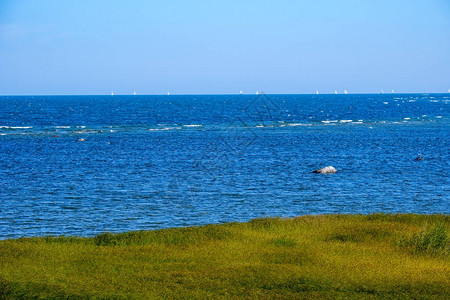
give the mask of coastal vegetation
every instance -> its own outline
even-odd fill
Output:
[[[242,298],[246,299],[337,298],[419,298],[450,299],[450,215],[382,214],[364,215],[324,215],[289,218],[258,218],[245,223],[231,223],[150,231],[139,231],[116,234],[104,233],[91,238],[75,237],[41,237],[13,239],[0,241],[0,299],[35,298],[116,298],[150,299],[157,298]]]

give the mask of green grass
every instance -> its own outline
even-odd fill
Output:
[[[368,215],[339,215],[305,216],[290,219],[270,218],[255,219],[250,222],[114,234],[106,233],[90,238],[62,237],[24,238],[0,241],[0,299],[54,298],[137,299],[185,298],[206,299],[210,298],[287,299],[299,298],[352,299],[365,298],[393,299],[450,299],[450,215],[372,214]]]

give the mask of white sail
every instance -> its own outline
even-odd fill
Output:
[[[335,89],[334,94],[338,94],[337,89],[336,91]]]
[[[260,94],[258,93],[260,92],[256,91],[256,95]]]
[[[111,92],[111,96],[114,96],[114,92]]]
[[[344,94],[348,94],[348,91],[346,90],[344,90]]]
[[[316,92],[317,96],[319,93],[319,91],[317,89]]]
[[[243,93],[242,89],[240,92],[241,96]]]
[[[384,92],[382,88],[380,92],[382,95]]]
[[[168,92],[167,95],[170,95],[170,92]]]
[[[136,92],[134,91],[133,95],[136,95]]]

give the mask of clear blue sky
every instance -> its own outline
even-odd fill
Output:
[[[268,93],[312,93],[318,90],[324,93],[347,90],[351,92],[377,92],[381,90],[401,92],[446,92],[450,87],[450,0],[364,0],[252,1],[238,0],[216,1],[184,1],[44,0],[0,0],[0,95],[62,94],[131,94],[134,90],[139,94],[157,94],[230,93],[264,91]]]

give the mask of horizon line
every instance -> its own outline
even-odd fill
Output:
[[[351,95],[384,95],[407,94],[450,94],[450,89],[449,92],[379,92],[343,93],[301,93],[267,93],[263,91],[259,91],[255,93],[176,93],[140,94],[120,94],[113,94],[115,95],[107,94],[0,94],[0,97],[22,97],[45,96],[107,96],[111,97],[120,96],[186,96],[214,96],[229,95],[250,96],[248,95],[256,96],[265,94],[266,95],[312,95],[316,96],[325,95],[342,95],[346,96]]]

